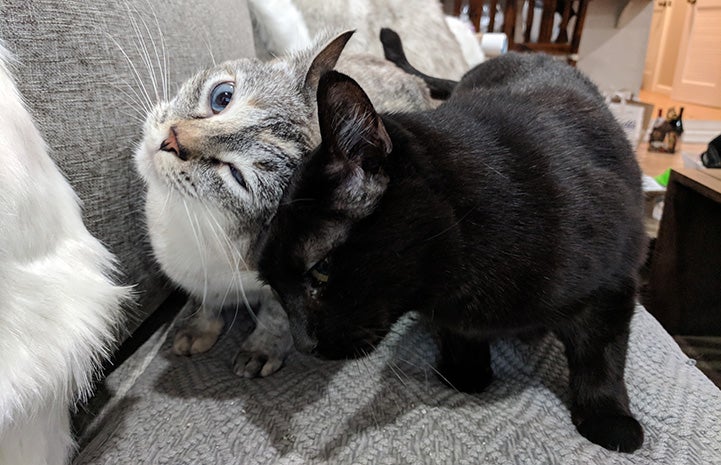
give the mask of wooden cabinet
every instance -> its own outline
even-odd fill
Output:
[[[664,326],[671,334],[694,335],[712,335],[721,336],[721,170],[704,170],[680,169],[672,171],[667,189],[663,214],[656,243],[651,260],[649,280],[644,299],[645,306]]]

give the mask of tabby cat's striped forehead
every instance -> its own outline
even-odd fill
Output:
[[[254,107],[286,112],[300,109],[299,105],[306,106],[300,91],[303,84],[304,73],[285,60],[276,60],[264,63],[256,59],[241,59],[222,63],[214,67],[199,72],[185,83],[171,103],[171,111],[176,118],[195,118],[206,117],[209,96],[213,88],[223,82],[233,83],[235,87],[234,100],[245,102]]]

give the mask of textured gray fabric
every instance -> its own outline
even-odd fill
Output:
[[[236,320],[233,328],[209,353],[191,358],[172,356],[166,340],[155,357],[158,338],[107,380],[113,390],[123,392],[103,416],[92,442],[81,452],[76,464],[299,464],[304,463],[353,464],[697,464],[702,465],[721,464],[721,392],[695,367],[653,317],[640,307],[634,317],[627,366],[627,379],[632,409],[647,431],[644,447],[632,455],[613,453],[586,441],[572,426],[568,409],[567,368],[559,341],[549,336],[533,342],[504,340],[494,343],[492,353],[496,378],[486,392],[476,395],[461,394],[441,384],[430,367],[437,354],[428,334],[410,318],[400,323],[393,334],[369,358],[345,362],[322,362],[294,353],[281,371],[267,379],[246,380],[234,376],[230,366],[238,340],[250,328],[247,320]],[[131,374],[148,365],[136,381]]]
[[[146,56],[160,83],[160,63],[164,63],[162,45],[165,49],[168,89],[171,94],[193,72],[212,63],[211,51],[217,61],[254,55],[252,32],[246,2],[241,0],[126,0],[120,1],[0,0],[0,35],[20,62],[15,71],[19,86],[51,150],[52,155],[84,203],[84,218],[89,230],[101,240],[118,256],[124,283],[138,283],[139,308],[130,324],[130,331],[164,299],[168,292],[149,253],[142,214],[143,188],[132,166],[132,153],[141,136],[141,119],[145,112],[137,101],[143,92],[129,59],[154,102],[156,98],[148,68],[141,57]]]

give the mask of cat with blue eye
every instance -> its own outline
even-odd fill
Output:
[[[274,214],[286,183],[301,159],[319,140],[315,111],[315,93],[319,76],[335,66],[352,31],[332,36],[321,36],[306,50],[264,62],[257,59],[244,59],[225,62],[201,71],[187,81],[170,101],[159,102],[148,115],[143,130],[143,139],[135,154],[135,164],[147,187],[145,211],[148,231],[154,255],[164,273],[190,295],[173,342],[173,353],[191,355],[207,351],[214,345],[226,325],[221,311],[250,312],[256,323],[254,331],[242,343],[233,363],[235,373],[246,377],[267,376],[279,369],[293,345],[286,314],[269,288],[257,279],[258,234]],[[426,107],[431,103],[425,84],[379,59],[354,56],[346,58],[344,66],[360,79],[373,83],[384,82],[384,86],[375,86],[374,100],[381,106]]]
[[[263,249],[259,263],[261,276],[277,293],[287,311],[296,347],[303,352],[334,359],[362,356],[373,350],[402,314],[414,309],[436,331],[439,343],[438,371],[442,381],[463,392],[481,392],[492,380],[490,340],[501,337],[551,330],[565,346],[570,374],[570,418],[581,436],[612,451],[633,452],[643,444],[643,429],[630,410],[624,375],[630,321],[634,312],[639,270],[645,255],[641,177],[634,153],[595,85],[575,69],[544,54],[508,54],[485,62],[467,73],[440,107],[427,111],[379,114],[361,86],[349,77],[332,70],[321,77],[316,97],[322,142],[302,163],[291,179],[273,221],[262,236]]]

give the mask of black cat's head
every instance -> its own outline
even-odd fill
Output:
[[[268,230],[259,268],[262,276],[277,292],[289,315],[296,345],[299,350],[307,352],[314,351],[329,358],[340,358],[359,355],[373,347],[387,332],[393,321],[387,307],[392,304],[377,291],[378,282],[392,278],[385,247],[379,243],[383,228],[369,227],[367,233],[358,233],[372,218],[385,193],[389,179],[385,166],[393,145],[382,121],[364,92],[351,78],[336,72],[329,72],[320,79],[318,90],[318,112],[322,141],[320,146],[297,171]]]

